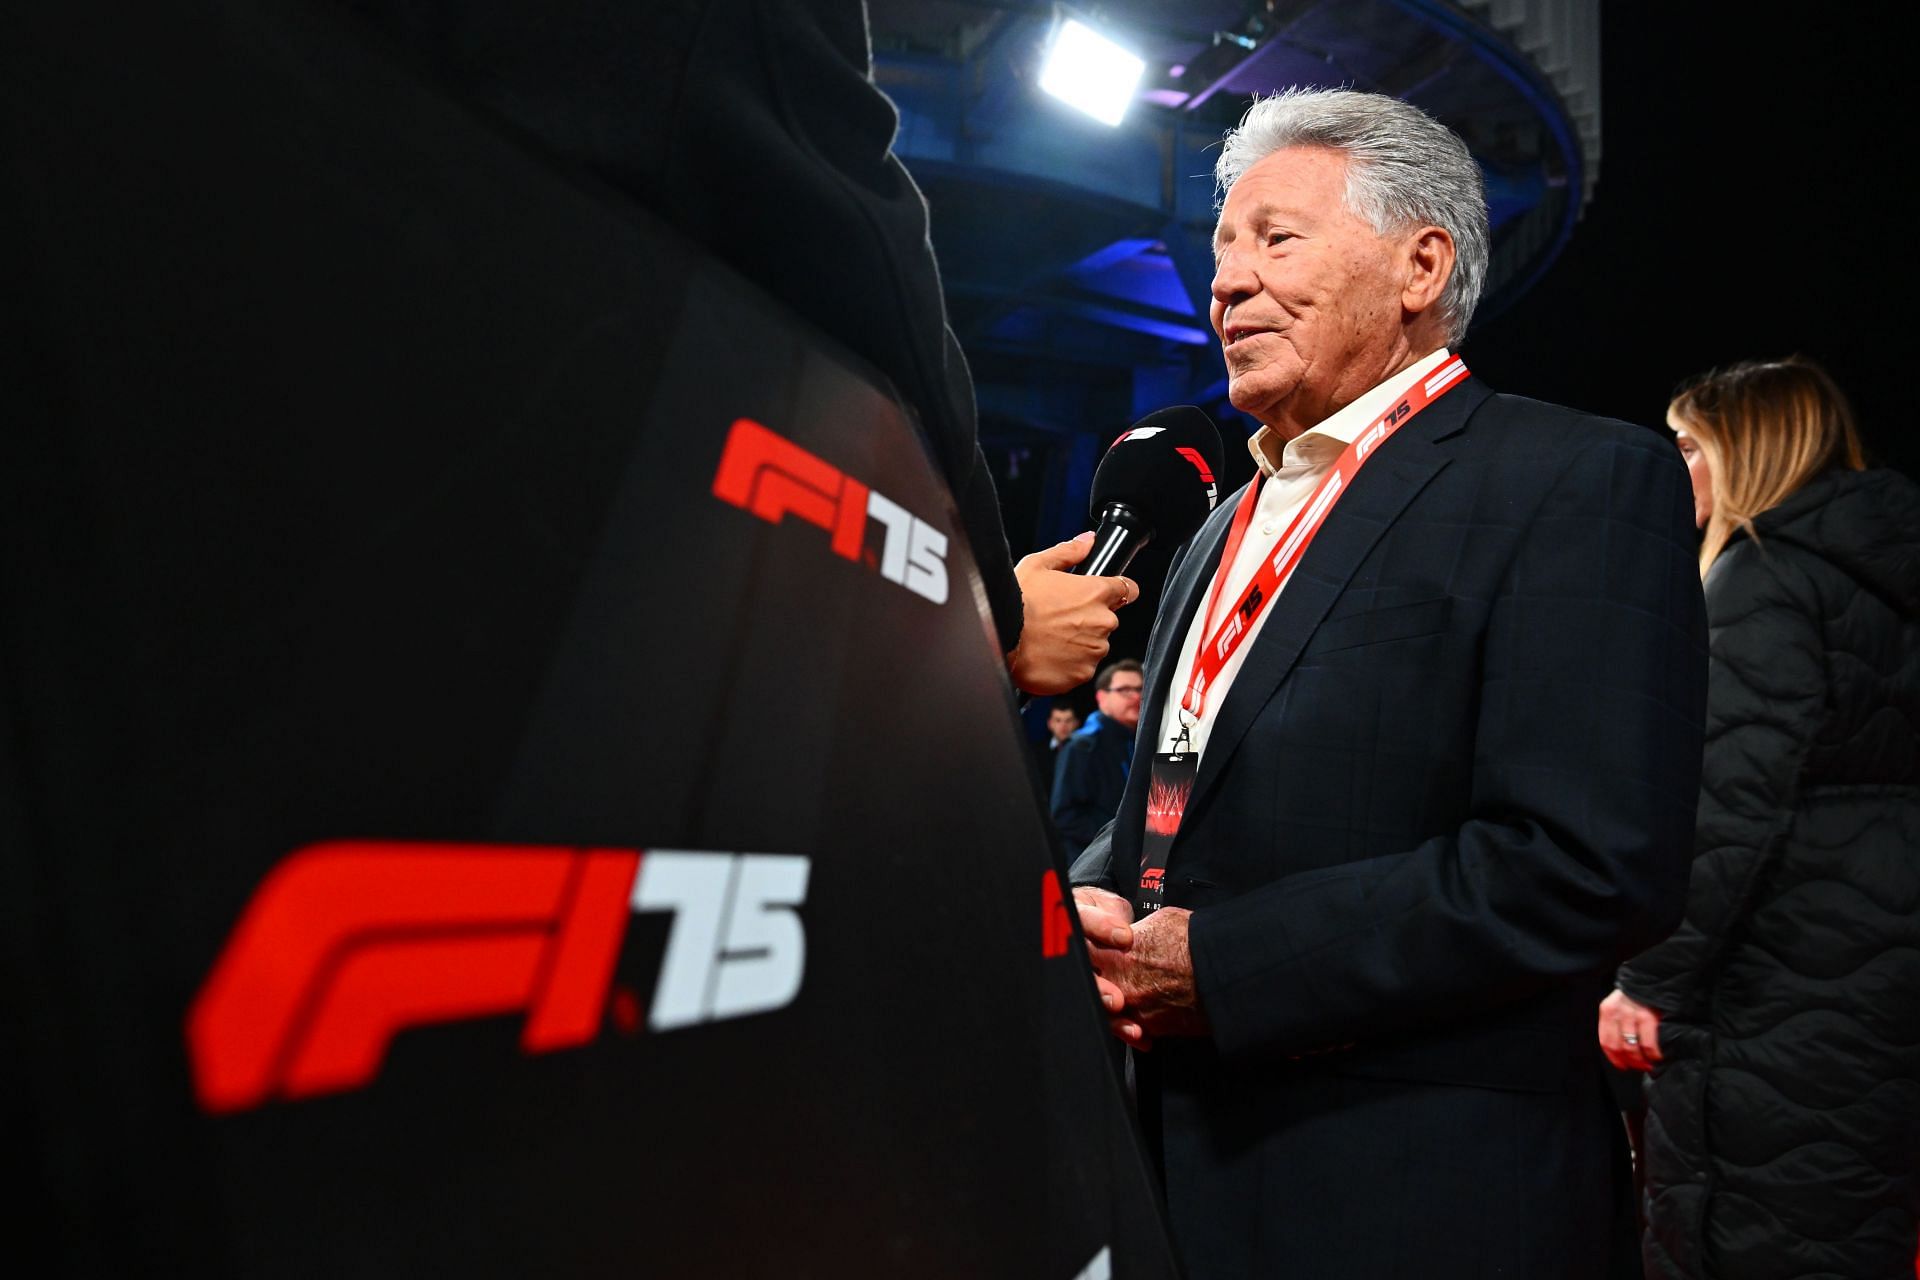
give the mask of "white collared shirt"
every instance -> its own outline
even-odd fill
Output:
[[[1267,477],[1242,544],[1230,568],[1220,601],[1230,603],[1241,596],[1318,483],[1355,437],[1415,384],[1450,357],[1443,347],[1375,386],[1313,428],[1283,444],[1271,428],[1263,427],[1247,441],[1260,472]],[[1207,629],[1206,602],[1212,586],[1209,578],[1173,667],[1169,691],[1154,750],[1167,751],[1182,729],[1181,695]],[[1200,718],[1188,728],[1187,740],[1196,756],[1204,753],[1208,731],[1274,606],[1269,604],[1208,689]]]

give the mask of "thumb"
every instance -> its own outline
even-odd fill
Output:
[[[1107,599],[1108,606],[1116,611],[1138,599],[1141,593],[1137,583],[1125,576],[1113,576],[1094,580],[1107,584],[1109,588]]]
[[[1089,530],[1072,539],[1034,553],[1030,558],[1042,569],[1064,570],[1078,564],[1085,558],[1093,543],[1094,534]]]

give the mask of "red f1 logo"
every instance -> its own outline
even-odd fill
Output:
[[[529,1054],[583,1046],[597,1036],[630,912],[675,912],[648,1024],[663,1030],[784,1007],[800,990],[806,942],[797,909],[804,902],[810,863],[800,856],[544,847],[521,848],[367,841],[308,845],[278,865],[255,894],[188,1014],[186,1036],[198,1100],[210,1113],[250,1109],[276,1097],[289,1099],[361,1087],[376,1077],[392,1037],[406,1027],[524,1011],[521,1048]]]
[[[1207,485],[1207,493],[1210,511],[1217,505],[1218,490],[1215,477],[1204,456],[1196,449],[1185,446],[1176,448],[1176,453],[1187,460],[1198,472],[1203,483]]]
[[[1187,460],[1199,473],[1204,482],[1211,484],[1215,478],[1204,456],[1196,449],[1189,447],[1177,447],[1176,453]]]
[[[882,576],[939,605],[948,599],[948,577],[944,560],[948,545],[947,536],[883,495],[751,419],[741,418],[734,422],[713,481],[714,496],[776,525],[789,514],[829,532],[832,552],[845,559],[861,563],[869,519],[878,520],[885,528],[877,567]]]

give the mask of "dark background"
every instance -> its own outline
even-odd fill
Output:
[[[1913,119],[1904,45],[1862,9],[1844,5],[1773,7],[1603,5],[1603,152],[1595,195],[1563,256],[1516,306],[1475,329],[1464,349],[1473,369],[1497,387],[1657,426],[1675,384],[1690,375],[1733,360],[1803,354],[1825,365],[1852,398],[1870,449],[1883,463],[1920,473],[1920,455],[1902,407],[1908,333],[1900,310],[1913,286],[1912,250],[1901,224],[1908,204],[1902,166]]]

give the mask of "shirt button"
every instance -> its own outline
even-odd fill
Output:
[[[1275,525],[1271,523],[1266,523],[1261,526],[1261,532],[1263,536],[1272,536],[1275,532]]]

